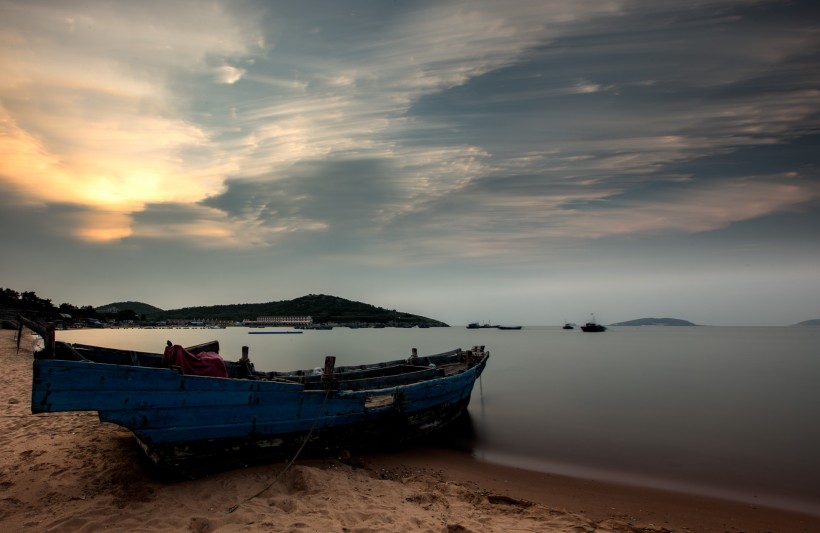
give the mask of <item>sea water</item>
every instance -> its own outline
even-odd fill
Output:
[[[289,370],[322,367],[326,355],[335,355],[337,366],[408,357],[414,347],[423,355],[483,344],[491,353],[486,371],[475,387],[469,410],[472,429],[468,446],[477,459],[531,470],[682,491],[820,514],[820,327],[643,327],[614,327],[603,333],[586,333],[554,327],[526,327],[522,330],[468,329],[461,327],[418,329],[336,329],[295,334],[248,335],[248,328],[208,329],[110,329],[58,331],[57,340],[155,352],[161,352],[167,340],[187,346],[218,339],[225,359],[238,360],[242,346],[249,346],[251,359],[259,370]]]

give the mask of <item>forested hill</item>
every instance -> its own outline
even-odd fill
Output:
[[[311,316],[314,323],[369,323],[414,325],[421,324],[447,327],[445,323],[425,317],[382,308],[329,295],[316,295],[312,294],[291,300],[263,303],[219,305],[198,307],[191,307],[146,314],[149,320],[167,320],[171,319],[194,320],[231,320],[240,321],[246,319],[254,320],[261,316]]]
[[[612,324],[610,326],[640,326],[651,325],[674,326],[697,326],[695,324],[685,320],[670,318],[643,318]]]
[[[115,314],[120,311],[132,311],[138,315],[148,315],[163,312],[163,310],[154,306],[140,302],[127,301],[125,302],[117,302],[96,308],[96,311],[105,314]]]

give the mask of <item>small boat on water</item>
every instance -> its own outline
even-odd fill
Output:
[[[248,334],[301,334],[304,332],[302,331],[282,330],[284,331],[248,331]]]
[[[567,322],[563,325],[562,329],[567,330],[573,330],[575,329],[575,325]]]
[[[522,329],[522,326],[511,326],[493,325],[489,323],[481,324],[477,322],[472,322],[467,325],[467,329],[488,329],[511,330],[518,330]]]
[[[488,361],[489,353],[482,346],[419,357],[414,348],[410,357],[371,364],[335,367],[335,357],[326,357],[323,368],[278,372],[257,371],[249,359],[246,346],[238,361],[225,361],[219,354],[218,341],[187,348],[168,342],[163,354],[116,349],[53,341],[53,336],[45,349],[34,356],[31,412],[97,411],[100,421],[114,423],[131,430],[151,461],[189,475],[262,462],[285,460],[299,454],[325,455],[339,449],[366,448],[410,440],[447,426],[467,409],[474,385]]]
[[[600,324],[596,323],[594,315],[592,315],[591,320],[581,327],[582,332],[604,332],[608,329],[606,327]]]

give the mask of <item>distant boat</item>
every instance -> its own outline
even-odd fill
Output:
[[[606,327],[595,322],[595,318],[593,314],[591,321],[586,323],[585,325],[581,326],[582,332],[604,332],[608,329]]]
[[[187,348],[168,342],[164,355],[52,341],[53,351],[34,354],[31,412],[98,411],[99,420],[116,424],[131,430],[152,461],[182,473],[202,473],[261,462],[289,459],[301,451],[321,456],[343,448],[407,441],[448,425],[467,410],[474,384],[484,369],[490,354],[482,346],[419,357],[414,348],[411,357],[378,363],[335,367],[335,357],[326,357],[324,368],[282,372],[257,372],[244,351],[239,361],[225,361],[219,354],[218,342]]]
[[[472,322],[467,325],[467,329],[488,329],[511,330],[518,330],[522,329],[522,326],[509,326],[493,325],[488,323],[484,324],[480,324],[476,322]]]
[[[562,328],[562,329],[567,330],[574,330],[574,324],[570,323],[565,323]]]

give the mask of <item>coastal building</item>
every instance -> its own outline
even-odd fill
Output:
[[[260,316],[254,320],[244,319],[243,324],[247,326],[309,326],[313,324],[312,316]]]

